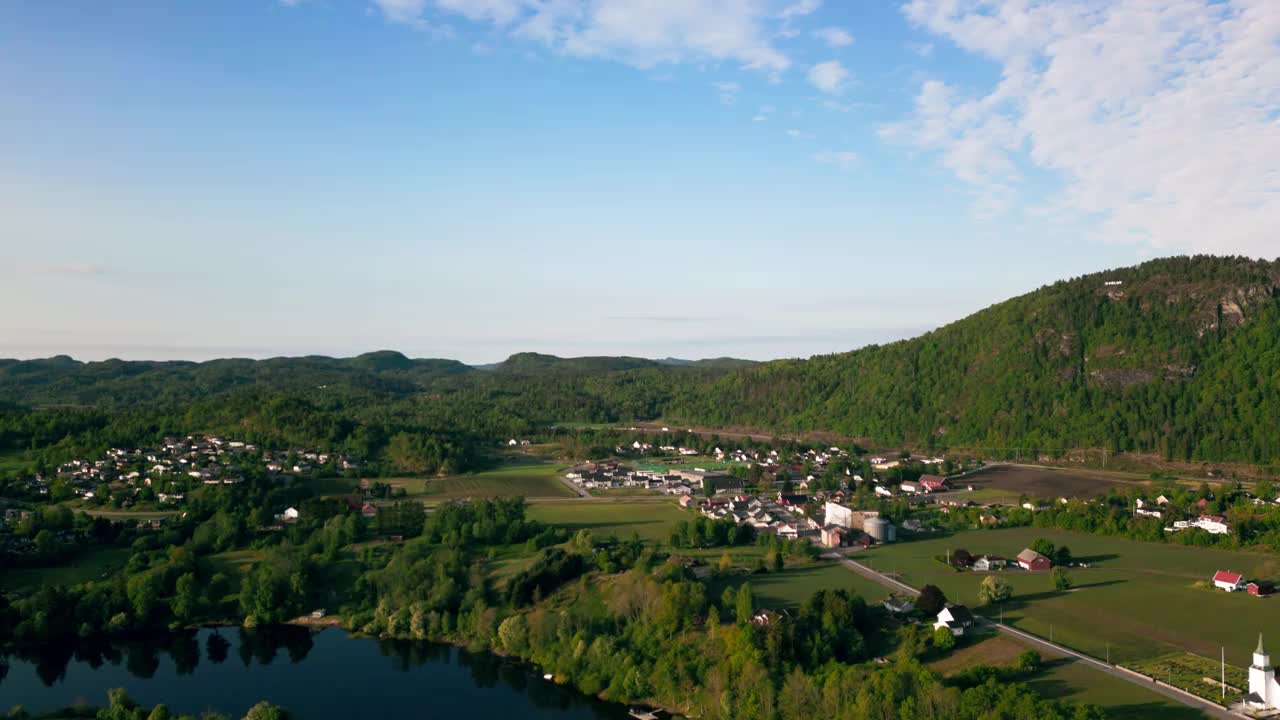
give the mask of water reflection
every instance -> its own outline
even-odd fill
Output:
[[[265,666],[274,662],[283,648],[290,663],[303,662],[314,646],[313,633],[306,628],[283,626],[251,628],[222,628],[204,631],[191,630],[133,636],[113,639],[93,638],[74,643],[49,643],[20,649],[0,657],[0,683],[7,676],[10,658],[33,665],[42,683],[48,688],[64,680],[69,666],[74,660],[96,670],[106,664],[125,667],[132,677],[147,679],[154,677],[161,665],[162,655],[171,659],[177,675],[192,675],[202,660],[199,632],[207,632],[204,655],[211,664],[220,664],[226,660],[233,645],[223,634],[233,632],[238,636],[235,644],[242,662],[247,667],[255,664]]]
[[[123,687],[142,703],[163,703],[195,715],[211,709],[238,717],[254,703],[265,699],[287,707],[303,720],[336,720],[367,716],[369,696],[388,709],[390,716],[422,717],[422,697],[432,698],[428,718],[505,716],[508,720],[625,718],[625,708],[601,702],[542,679],[541,673],[512,660],[435,643],[352,638],[336,630],[316,633],[301,627],[225,627],[27,648],[0,657],[0,694],[8,704],[23,704],[38,712],[84,703],[101,703],[110,687]],[[321,692],[339,688],[362,688],[360,693]]]

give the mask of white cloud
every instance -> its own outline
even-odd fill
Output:
[[[1277,255],[1280,218],[1280,70],[1280,5],[1271,0],[912,0],[903,8],[910,21],[1000,65],[1001,79],[984,94],[968,95],[937,79],[923,83],[911,118],[882,129],[883,136],[939,151],[943,165],[977,190],[982,211],[997,212],[1019,198],[1031,169],[1054,172],[1064,184],[1046,209],[1076,220],[1099,218],[1105,239],[1138,242],[1159,250]]]
[[[742,87],[736,82],[715,82],[711,84],[717,91],[721,102],[726,105],[731,105],[735,103]]]
[[[489,21],[500,26],[508,25],[520,15],[525,3],[521,0],[435,0],[435,4],[440,11],[456,13],[472,21]]]
[[[410,25],[417,25],[426,24],[423,16],[427,7],[427,0],[371,0],[372,4],[378,8],[389,20]]]
[[[763,122],[768,120],[768,116],[764,114],[757,114],[751,119],[755,122]]]
[[[730,61],[776,74],[789,68],[791,61],[771,40],[789,19],[809,13],[819,5],[815,0],[786,4],[781,0],[580,0],[369,0],[389,20],[415,26],[426,26],[428,12],[445,19],[455,15],[470,21],[492,24],[516,37],[535,41],[560,54],[611,59],[642,68],[672,63]]]
[[[824,164],[836,166],[843,170],[847,170],[855,168],[858,164],[860,159],[856,152],[848,151],[837,151],[828,148],[816,153],[812,156],[815,161]]]
[[[849,71],[839,62],[834,60],[815,64],[808,73],[809,82],[821,91],[830,94],[839,94],[849,77]]]
[[[786,135],[794,139],[810,139],[814,137],[812,134],[793,128],[784,130]]]
[[[810,15],[821,7],[822,0],[796,0],[796,1],[784,7],[778,16],[784,20]]]
[[[853,44],[854,40],[853,36],[843,28],[835,27],[827,27],[813,31],[813,35],[825,43],[832,48],[839,48],[846,47]]]
[[[908,50],[920,57],[926,58],[931,56],[935,47],[933,43],[923,42],[911,42],[906,45]]]

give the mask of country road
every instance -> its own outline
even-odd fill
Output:
[[[1138,677],[1101,661],[1004,624],[992,621],[975,613],[976,623],[991,627],[1002,633],[1020,640],[1051,656],[1066,656],[1111,676],[1145,688],[1200,711],[1207,716],[1224,720],[1237,720],[1243,716],[1226,711],[1214,704],[1156,683]],[[904,592],[914,596],[919,594],[919,590],[837,553],[825,553],[823,557],[839,561],[844,567],[864,577],[897,591]]]

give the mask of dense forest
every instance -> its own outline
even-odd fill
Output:
[[[829,431],[881,446],[1062,450],[1092,448],[1159,454],[1169,459],[1280,463],[1280,305],[1280,262],[1203,256],[1170,258],[1057,283],[999,304],[914,339],[832,355],[757,364],[725,359],[694,362],[632,358],[561,358],[524,352],[492,366],[474,367],[449,360],[421,360],[386,351],[345,359],[318,357],[192,362],[79,362],[66,358],[0,362],[0,428],[0,449],[28,449],[62,442],[91,448],[112,442],[141,442],[165,432],[232,432],[267,445],[308,444],[374,457],[384,454],[397,434],[431,437],[460,468],[470,462],[465,448],[503,436],[543,433],[554,423],[656,419],[709,426],[738,426],[778,432]]]

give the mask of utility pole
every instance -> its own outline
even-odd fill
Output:
[[[1221,694],[1225,703],[1225,646],[1220,646],[1221,656],[1221,678],[1220,682]]]
[[[1108,665],[1110,665],[1111,664],[1110,659],[1109,646],[1109,642],[1106,646],[1106,660]]]
[[[1050,624],[1050,643],[1053,643],[1053,626],[1054,625]]]

